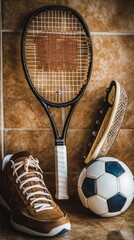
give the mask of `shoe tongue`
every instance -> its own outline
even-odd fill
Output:
[[[25,158],[30,156],[31,154],[27,151],[23,151],[21,152],[15,153],[11,158],[12,161],[17,162],[21,160],[18,158],[23,158],[24,157]]]
[[[27,159],[32,155],[27,151],[23,151],[21,152],[15,153],[11,158],[11,160],[15,163],[20,162],[21,161],[25,163],[26,162],[26,158]],[[25,168],[25,164],[17,171],[19,175],[23,173],[26,169]],[[28,172],[34,172],[35,171],[35,167],[33,167],[29,166],[28,168]]]
[[[11,159],[14,163],[23,162],[24,162],[24,163],[21,168],[20,167],[17,171],[18,176],[19,176],[25,172],[26,172],[27,170],[28,174],[21,178],[21,181],[25,180],[32,177],[37,177],[36,173],[35,175],[36,167],[29,165],[26,169],[26,160],[28,160],[31,155],[30,153],[26,151],[21,151],[23,152],[19,152],[15,154],[11,157]],[[32,181],[27,183],[24,186],[24,187],[29,186],[32,184],[34,184],[36,183]],[[37,184],[40,182],[36,182]]]

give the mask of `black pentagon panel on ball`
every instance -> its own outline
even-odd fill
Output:
[[[86,198],[90,197],[97,194],[96,184],[96,180],[91,178],[86,177],[83,182],[82,187],[83,194],[84,194]]]
[[[110,162],[106,162],[105,165],[105,170],[106,172],[111,174],[117,177],[121,176],[125,171],[123,168],[118,162],[114,161],[108,161]]]
[[[126,202],[127,198],[126,200],[126,197],[125,197],[119,193],[117,193],[117,194],[107,200],[108,208],[109,212],[116,212],[121,211],[121,210]]]

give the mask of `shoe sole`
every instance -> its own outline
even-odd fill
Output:
[[[50,231],[48,233],[44,233],[38,232],[28,228],[24,227],[24,226],[17,223],[12,219],[12,215],[11,218],[10,222],[13,228],[14,228],[19,231],[26,233],[30,235],[44,237],[51,237],[60,235],[70,230],[71,228],[71,227],[70,223],[67,223],[54,228]],[[8,205],[2,197],[0,194],[0,204],[11,213],[11,211]]]
[[[90,144],[91,144],[90,149],[84,160],[87,165],[91,160],[96,159],[96,158],[101,156],[105,156],[111,147],[117,136],[119,132],[124,116],[127,106],[128,101],[127,100],[127,96],[125,91],[123,87],[116,81],[112,81],[110,85],[109,90],[107,94],[107,103],[105,104],[111,104],[112,106],[113,107],[108,107],[107,111],[105,114],[101,124],[97,132],[97,134],[95,138]]]

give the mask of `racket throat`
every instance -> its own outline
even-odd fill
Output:
[[[55,145],[56,147],[61,146],[65,146],[66,144],[66,143],[65,139],[61,138],[57,138],[59,139],[55,139]]]

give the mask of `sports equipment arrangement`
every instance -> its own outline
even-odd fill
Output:
[[[85,22],[78,12],[70,8],[62,6],[48,6],[38,10],[32,14],[25,27],[22,35],[21,50],[22,62],[25,75],[31,89],[46,111],[51,122],[55,139],[56,163],[56,199],[68,199],[67,163],[66,148],[66,136],[69,122],[76,105],[84,92],[90,78],[92,63],[92,47],[90,35],[88,28]],[[49,107],[56,107],[58,108],[71,106],[65,122],[61,136],[59,134],[54,120]]]
[[[100,110],[99,115],[96,121],[95,126],[93,131],[89,142],[88,145],[86,153],[84,156],[84,160],[86,164],[90,162],[92,160],[100,156],[105,156],[111,147],[119,132],[124,116],[127,106],[128,101],[127,96],[125,90],[122,85],[121,85],[116,81],[112,81],[110,85],[106,90],[107,94],[106,93],[106,98],[104,98],[102,106]]]
[[[22,34],[21,47],[21,56],[24,72],[29,85],[32,91],[45,110],[51,122],[55,140],[56,199],[68,199],[68,178],[67,163],[66,138],[68,126],[75,107],[82,96],[87,86],[90,79],[93,58],[91,37],[87,26],[84,20],[78,12],[68,7],[55,5],[53,6],[46,6],[35,11],[28,20]],[[85,167],[80,174],[78,182],[78,193],[81,201],[86,208],[103,217],[109,217],[118,215],[125,211],[131,203],[134,197],[134,184],[133,175],[127,166],[118,159],[110,157],[104,157],[107,153],[115,140],[120,129],[127,106],[127,96],[123,86],[116,81],[112,81],[109,87],[106,91],[107,92],[101,108],[84,157]],[[69,218],[66,213],[62,211],[54,201],[44,182],[43,173],[39,165],[39,161],[35,158],[27,151],[5,156],[2,163],[2,169],[0,172],[0,203],[11,212],[11,223],[14,228],[20,231],[37,236],[52,237],[69,231],[71,227]],[[68,107],[69,109],[61,134],[59,132],[51,112],[52,107],[58,108],[62,108]]]
[[[115,158],[109,157],[101,157],[93,160],[84,168],[79,177],[78,186],[78,190],[79,196],[84,206],[102,217],[110,217],[118,215],[125,211],[131,203],[134,197],[134,186],[133,175],[129,169],[124,163],[119,160]]]
[[[16,229],[23,232],[37,236],[52,237],[66,232],[70,230],[70,221],[66,214],[61,210],[53,200],[53,199],[45,184],[43,177],[43,173],[39,165],[39,160],[31,156],[30,152],[19,152],[13,155],[7,155],[3,160],[2,167],[2,171],[0,175],[0,202],[6,209],[10,211],[11,215],[11,225]]]

